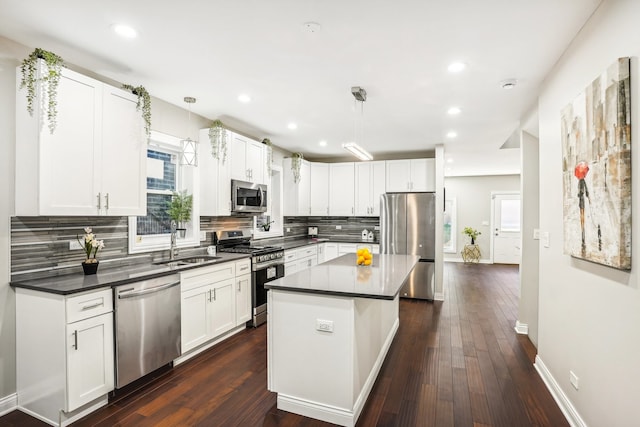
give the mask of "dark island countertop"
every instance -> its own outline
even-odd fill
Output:
[[[81,273],[21,281],[13,281],[9,284],[15,288],[22,288],[55,294],[66,295],[97,289],[110,287],[158,277],[182,271],[234,261],[250,257],[246,254],[218,253],[220,258],[214,261],[200,264],[174,266],[169,264],[160,264],[147,262],[136,265],[123,266],[110,268],[101,265],[96,275],[85,275]]]
[[[356,297],[393,300],[396,296],[405,281],[419,260],[418,256],[410,255],[374,254],[372,266],[356,266],[356,254],[347,254],[324,263],[270,282],[265,283],[265,288],[269,289],[347,297]]]

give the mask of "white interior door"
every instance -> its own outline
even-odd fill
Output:
[[[493,230],[492,234],[493,242],[493,262],[504,264],[519,264],[521,257],[521,235],[520,194],[493,194]]]

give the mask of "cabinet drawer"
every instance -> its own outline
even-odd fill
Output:
[[[113,311],[113,292],[111,288],[99,291],[87,293],[66,298],[66,322],[70,323],[89,318]]]
[[[237,261],[235,264],[236,276],[240,276],[245,274],[249,274],[251,271],[251,260],[249,259],[245,259],[247,260]]]
[[[200,286],[234,278],[236,269],[235,270],[236,263],[232,262],[226,262],[226,263],[205,267],[198,268],[180,273],[181,279],[181,291],[183,292],[194,288]]]
[[[284,259],[285,263],[288,262],[292,261],[296,259],[297,259],[297,251],[295,250],[287,250],[286,252],[285,250]]]
[[[310,256],[317,255],[317,246],[315,245],[310,245],[298,250],[300,251],[298,253],[298,258],[302,258]]]

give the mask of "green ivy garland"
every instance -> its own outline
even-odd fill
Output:
[[[266,151],[267,155],[266,163],[267,169],[267,177],[271,177],[272,168],[273,154],[272,144],[269,138],[264,138],[262,142],[264,144],[268,147]]]
[[[216,159],[222,158],[222,163],[224,164],[227,154],[227,146],[226,142],[227,132],[225,128],[223,123],[219,120],[214,120],[209,130],[209,137],[212,149],[212,156]]]
[[[294,183],[299,183],[301,178],[300,174],[300,170],[303,158],[303,154],[299,152],[292,154],[292,158],[291,167],[292,170]]]
[[[27,87],[27,110],[32,117],[33,115],[33,105],[36,98],[36,85],[38,80],[46,84],[48,101],[47,110],[48,127],[52,135],[57,125],[57,91],[64,61],[61,57],[51,52],[38,48],[36,48],[29,56],[22,61],[21,68],[21,73],[22,77],[20,85],[20,89]],[[38,64],[39,59],[43,60],[47,68],[46,73],[43,69],[43,75],[37,78]]]
[[[144,120],[145,124],[145,131],[148,140],[150,138],[151,124],[151,101],[150,96],[147,90],[142,85],[135,87],[128,84],[123,84],[122,87],[123,89],[128,90],[132,93],[137,96],[137,103],[136,108],[138,111],[142,111],[142,116]]]

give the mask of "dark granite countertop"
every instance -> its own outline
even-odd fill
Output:
[[[340,257],[273,281],[265,283],[265,288],[269,289],[308,293],[314,293],[334,296],[368,298],[393,300],[418,261],[419,257],[414,255],[374,254],[372,266],[356,266],[356,254],[347,254]]]
[[[248,258],[248,254],[218,253],[219,259],[212,262],[200,264],[173,266],[166,264],[145,263],[137,265],[108,268],[102,265],[95,275],[72,274],[38,279],[18,281],[13,281],[9,284],[15,288],[24,288],[44,292],[65,295],[103,288],[111,287],[142,280],[149,279],[187,270]]]

